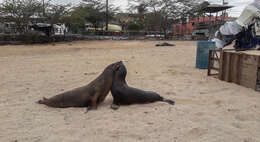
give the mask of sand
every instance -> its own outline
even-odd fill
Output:
[[[248,88],[229,83],[223,82],[215,78],[206,76],[207,71],[195,69],[196,41],[170,41],[178,46],[172,47],[157,47],[153,46],[159,41],[81,41],[70,44],[66,43],[61,43],[54,45],[0,46],[0,142],[125,142],[260,142],[260,93]],[[91,111],[85,114],[85,108],[76,108],[58,109],[34,103],[43,97],[51,97],[59,93],[87,84],[99,75],[109,63],[123,60],[128,70],[127,81],[130,86],[155,91],[165,97],[176,101],[176,105],[172,106],[166,103],[160,102],[140,105],[122,106],[116,111],[110,109],[112,98],[110,93],[102,105],[100,105],[97,111]]]

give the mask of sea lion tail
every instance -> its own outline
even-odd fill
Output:
[[[172,100],[162,98],[164,99],[162,101],[167,103],[171,105],[174,105],[176,103]]]
[[[46,102],[48,99],[44,97],[43,98],[43,99],[38,101],[37,103],[40,104],[46,104]]]

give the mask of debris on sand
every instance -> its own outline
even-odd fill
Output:
[[[161,43],[159,43],[154,46],[177,46],[174,44],[172,44],[165,42]]]

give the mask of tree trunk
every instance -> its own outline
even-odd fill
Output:
[[[164,38],[165,40],[168,39],[167,33],[167,29],[164,29]]]

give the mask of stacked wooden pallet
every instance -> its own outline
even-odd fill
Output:
[[[243,51],[237,52],[233,50],[222,50],[224,51],[221,51],[219,62],[220,61],[219,71],[218,75],[219,79],[224,81],[231,82],[250,88],[260,91],[260,51]]]

